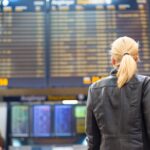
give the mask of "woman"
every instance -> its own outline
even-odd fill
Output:
[[[88,150],[150,150],[150,78],[145,76],[139,75],[137,73],[137,62],[139,57],[138,50],[138,44],[132,38],[126,37],[121,37],[113,42],[111,52],[112,65],[114,66],[114,70],[112,71],[110,76],[106,78],[91,85],[89,89],[87,104],[86,129],[88,145]]]

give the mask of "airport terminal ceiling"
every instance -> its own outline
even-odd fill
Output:
[[[140,56],[141,62],[139,62],[139,73],[150,75],[150,46],[149,9],[148,0],[69,0],[54,0],[50,1],[42,0],[3,0],[0,4],[0,84],[2,88],[14,89],[17,88],[42,88],[47,89],[55,87],[60,88],[80,87],[87,91],[87,88],[92,81],[92,77],[102,77],[108,75],[112,67],[110,63],[110,45],[118,36],[129,36],[133,38],[137,41],[139,41],[140,47]]]

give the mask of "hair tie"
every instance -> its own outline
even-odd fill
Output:
[[[131,55],[128,53],[124,53],[124,55],[123,56],[127,55]]]

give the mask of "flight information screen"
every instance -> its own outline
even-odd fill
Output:
[[[40,1],[32,0],[11,0],[7,1],[2,1],[0,8],[0,65],[0,78],[9,78],[9,86],[14,87],[29,87],[44,86],[45,76],[45,19],[45,0],[38,0]]]
[[[75,109],[75,117],[78,118],[85,118],[86,112],[86,106],[76,106]]]
[[[54,109],[54,132],[56,136],[72,136],[73,134],[73,115],[72,110],[73,110],[71,105],[56,105]]]
[[[51,60],[50,58],[51,66],[50,75],[53,80],[53,84],[60,82],[57,84],[70,84],[65,81],[69,80],[71,85],[82,84],[83,82],[81,78],[84,77],[99,76],[108,75],[112,67],[110,60],[110,50],[111,44],[117,37],[124,36],[128,36],[133,38],[140,43],[140,57],[141,61],[139,64],[139,71],[140,73],[149,75],[150,65],[150,51],[149,20],[149,12],[148,1],[144,0],[112,0],[108,1],[104,0],[77,0],[75,4],[57,5],[59,4],[52,3],[51,22],[51,34],[50,39],[51,45],[50,54]],[[54,2],[57,0],[53,0]]]
[[[80,118],[76,119],[76,133],[79,134],[85,134],[85,118],[83,119],[84,118]]]
[[[85,122],[86,110],[86,106],[84,106],[80,105],[82,106],[77,106],[75,107],[75,111],[76,125],[76,132],[79,134],[85,134]]]
[[[24,137],[29,136],[29,107],[26,105],[13,105],[11,108],[11,132],[12,136],[17,137]]]
[[[51,135],[51,107],[48,105],[34,105],[32,109],[33,118],[31,119],[33,120],[32,123],[32,135],[35,137],[47,137]]]

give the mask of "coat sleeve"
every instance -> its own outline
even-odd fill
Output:
[[[150,79],[148,76],[145,80],[144,86],[143,89],[143,94],[142,103],[142,107],[144,119],[144,124],[146,129],[144,130],[146,130],[146,134],[148,137],[148,143],[150,143]]]
[[[88,146],[88,150],[100,150],[100,144],[101,140],[100,131],[97,124],[96,119],[93,112],[93,102],[91,89],[90,87],[88,93],[87,106],[86,121],[86,130],[87,140]]]

